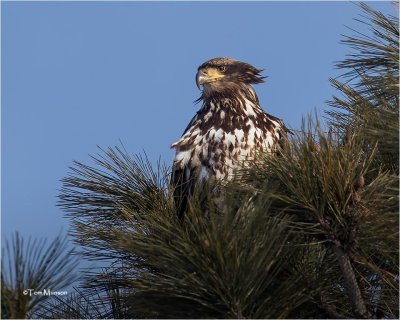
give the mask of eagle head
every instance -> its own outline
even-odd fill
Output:
[[[264,82],[265,77],[261,76],[262,70],[258,69],[247,63],[229,58],[216,58],[209,60],[198,67],[198,71],[196,77],[196,83],[198,87],[203,86],[203,95],[207,96],[213,93],[222,93],[226,91],[234,91],[239,90],[245,86]]]

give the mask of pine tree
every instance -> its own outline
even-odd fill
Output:
[[[44,291],[49,290],[55,291],[63,289],[74,282],[76,278],[75,268],[77,264],[77,260],[72,251],[67,249],[68,243],[65,237],[59,236],[51,242],[47,243],[46,239],[30,239],[26,241],[16,232],[11,241],[6,241],[5,246],[2,251],[1,272],[1,315],[2,319],[21,319],[33,316],[37,312],[42,308],[48,298]],[[36,290],[44,294],[35,294]]]
[[[79,290],[72,297],[50,300],[34,315],[47,318],[322,318],[398,318],[399,204],[398,199],[399,29],[397,18],[384,15],[361,3],[365,15],[361,21],[370,26],[371,34],[346,37],[343,42],[354,51],[337,66],[345,72],[341,81],[331,79],[332,85],[342,93],[341,97],[334,97],[327,112],[328,132],[324,132],[318,118],[310,116],[278,155],[262,154],[247,164],[231,183],[201,186],[191,201],[187,215],[183,223],[177,218],[168,168],[160,164],[154,169],[145,156],[131,156],[121,147],[110,148],[93,157],[94,166],[75,162],[68,177],[64,178],[59,202],[72,221],[74,239],[88,259],[109,261],[109,268],[96,270],[88,270]],[[214,195],[216,186],[222,196],[216,201]]]

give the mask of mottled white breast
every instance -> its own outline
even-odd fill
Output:
[[[244,161],[249,160],[257,151],[274,151],[278,142],[283,136],[285,129],[282,121],[265,113],[257,103],[246,98],[238,100],[225,99],[220,101],[212,101],[208,104],[205,103],[192,120],[181,138],[171,146],[177,150],[173,165],[175,170],[183,170],[187,179],[191,178],[196,180],[205,179],[231,179],[236,169],[241,168]]]

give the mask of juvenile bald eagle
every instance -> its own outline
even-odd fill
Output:
[[[235,170],[243,165],[243,161],[251,158],[258,151],[274,152],[286,135],[288,130],[281,120],[264,112],[259,103],[257,95],[251,85],[265,82],[260,70],[246,63],[228,58],[214,58],[200,65],[196,77],[196,84],[203,89],[202,94],[199,100],[203,102],[200,109],[190,122],[180,139],[170,147],[177,149],[173,165],[172,182],[175,186],[175,199],[178,209],[178,217],[182,219],[187,206],[187,201],[193,193],[196,184],[203,179],[231,179]]]

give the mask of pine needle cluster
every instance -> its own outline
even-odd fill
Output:
[[[34,314],[40,310],[49,298],[45,291],[49,292],[49,290],[55,291],[63,289],[77,280],[76,273],[74,273],[77,264],[77,260],[72,250],[68,250],[68,243],[65,237],[59,236],[53,241],[49,245],[45,239],[24,239],[16,232],[11,241],[6,241],[5,245],[2,251],[1,272],[1,315],[2,319],[22,319],[28,317],[34,317]],[[34,294],[39,290],[43,294]]]

